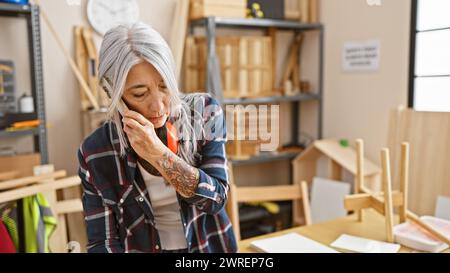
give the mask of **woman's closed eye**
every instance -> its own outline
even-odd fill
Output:
[[[168,90],[167,86],[165,84],[161,84],[160,86],[159,84],[159,90],[165,92]]]
[[[133,96],[136,98],[141,98],[145,96],[148,91],[148,89],[146,88],[141,88],[133,90]]]

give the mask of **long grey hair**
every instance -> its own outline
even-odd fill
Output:
[[[124,87],[128,73],[133,66],[145,61],[151,64],[158,71],[168,88],[170,103],[170,116],[176,120],[174,124],[180,139],[180,144],[178,148],[178,155],[188,163],[194,166],[198,155],[196,143],[200,136],[198,130],[195,130],[191,123],[191,108],[186,101],[195,101],[195,95],[185,96],[179,90],[176,78],[174,58],[168,45],[161,35],[151,27],[141,22],[128,26],[121,25],[110,30],[105,34],[101,47],[99,59],[99,74],[100,84],[103,89],[108,92],[111,99],[111,103],[108,110],[108,118],[115,123],[120,143],[120,155],[125,157],[126,151],[129,146],[122,128],[121,119],[118,110],[118,106],[124,91]]]

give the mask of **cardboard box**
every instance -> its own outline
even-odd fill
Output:
[[[190,7],[190,19],[198,19],[213,16],[227,17],[242,18],[246,18],[246,10],[247,0],[191,0]]]
[[[10,156],[6,156],[0,157],[0,172],[9,172],[14,171],[18,172],[18,177],[33,176],[33,170],[34,166],[41,165],[41,158],[40,154],[36,153],[28,154]]]

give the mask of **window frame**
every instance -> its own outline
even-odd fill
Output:
[[[417,76],[415,72],[416,68],[416,55],[417,45],[416,47],[417,39],[417,34],[423,32],[433,31],[446,29],[450,29],[450,27],[438,28],[422,31],[417,30],[418,22],[418,10],[419,0],[411,0],[411,14],[410,19],[411,17],[410,28],[410,40],[409,65],[408,88],[408,108],[416,109],[414,104],[415,100],[415,80],[421,76]],[[439,112],[441,111],[435,110],[429,110],[429,112]],[[445,75],[436,75],[436,77],[440,77]],[[422,76],[424,77],[431,77],[429,76]],[[445,77],[449,77],[446,74]]]

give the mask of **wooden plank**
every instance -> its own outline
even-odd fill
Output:
[[[4,192],[0,192],[0,203],[6,203],[12,201],[18,200],[26,197],[34,195],[38,193],[46,192],[80,185],[81,183],[80,178],[77,176],[72,177],[56,180],[57,181],[47,183],[34,185],[20,188],[6,191]]]
[[[21,187],[31,184],[38,183],[38,182],[45,183],[47,182],[44,180],[59,178],[65,177],[67,174],[67,172],[63,170],[52,173],[35,176],[21,178],[7,181],[0,182],[0,191]]]
[[[323,140],[315,141],[313,145],[319,149],[322,153],[331,158],[337,162],[343,167],[354,175],[356,175],[356,152],[353,148],[347,147],[342,147],[337,140],[328,139],[330,140]],[[364,169],[364,173],[366,176],[380,173],[380,168],[369,160],[365,159]]]
[[[0,175],[0,183],[1,181],[10,180],[16,178],[19,174],[19,172],[15,171],[12,171],[8,172],[1,172]],[[1,183],[0,185],[1,187]]]
[[[97,76],[98,74],[97,70],[98,62],[97,50],[94,44],[91,30],[87,28],[82,28],[82,35],[87,52],[88,56],[88,83],[91,90],[92,94],[99,103],[100,101],[100,95],[97,86],[99,81]]]
[[[57,220],[57,225],[55,229],[49,239],[49,247],[52,253],[67,253],[67,242],[68,244],[67,235],[67,229],[66,220],[64,215],[54,215]],[[50,191],[43,192],[53,212],[54,213],[57,202],[57,195],[55,190],[48,190]]]
[[[383,173],[382,171],[383,179],[383,189],[385,194],[384,197],[384,205],[385,211],[386,225],[387,241],[392,243],[394,242],[393,227],[394,223],[393,222],[393,211],[392,190],[390,166],[389,150],[385,148],[386,149],[382,149],[381,154],[382,165]]]
[[[342,178],[342,169],[340,165],[335,161],[331,159],[328,159],[328,170],[329,178],[336,181],[340,181]]]
[[[354,187],[354,193],[359,194],[364,185],[364,147],[363,140],[361,139],[357,139],[356,142],[356,158],[357,156],[356,163],[356,171]],[[358,209],[357,213],[358,217],[358,221],[362,221],[363,219],[363,211]]]
[[[408,197],[408,182],[409,176],[408,178],[409,172],[409,143],[403,143],[401,149],[400,175],[400,190],[403,195],[403,203],[400,207],[399,209],[399,213],[400,223],[401,223],[405,222],[407,217]]]
[[[88,66],[87,59],[88,57],[86,48],[82,34],[83,30],[83,27],[79,26],[74,27],[75,49],[75,58],[77,66],[83,78],[87,81],[88,77]],[[80,84],[79,91],[80,92],[81,108],[83,110],[87,110],[91,105],[89,100]]]
[[[246,14],[246,1],[242,0],[225,1],[217,0],[191,0],[190,15],[191,20],[203,18],[210,16],[234,17],[239,18],[245,18]]]
[[[269,186],[247,187],[238,187],[238,195],[237,202],[246,202],[259,201],[263,200],[264,201],[282,201],[298,199],[302,197],[299,189],[297,186],[289,185],[287,186],[284,185],[280,186]]]
[[[0,157],[0,172],[9,172],[11,171],[18,172],[18,177],[24,177],[33,175],[33,167],[41,164],[41,158],[40,154],[36,153],[26,154],[11,156],[4,156]]]
[[[309,12],[309,0],[299,0],[300,2],[300,15],[301,13],[300,21],[306,23],[310,22]]]
[[[82,203],[80,199],[71,199],[73,200],[68,200],[60,201],[56,203],[55,210],[54,212],[57,214],[68,214],[78,212],[82,212],[83,210],[83,208]]]
[[[68,62],[70,67],[75,75],[87,97],[94,108],[94,109],[98,110],[99,106],[98,102],[89,87],[82,75],[76,64],[70,55],[69,51],[64,45],[60,37],[54,28],[50,20],[45,11],[40,4],[38,0],[35,0],[35,4],[40,6],[40,13],[44,21],[55,40],[63,53],[64,56]]]
[[[290,20],[297,20],[297,22],[300,18],[299,0],[285,0],[284,9],[285,7],[284,15],[285,13],[285,19]]]
[[[414,223],[423,228],[434,236],[441,241],[447,244],[448,245],[450,245],[450,238],[444,235],[438,231],[428,224],[421,220],[418,216],[413,213],[409,211],[407,211],[407,218]]]
[[[309,192],[308,185],[306,181],[302,181],[300,185],[301,186],[302,200],[303,207],[305,220],[305,225],[311,225],[312,223],[311,210],[309,196]]]
[[[277,32],[276,28],[269,28],[268,31],[268,36],[270,37],[271,41],[271,61],[272,65],[271,69],[272,77],[272,88],[273,90],[277,89],[276,77],[277,57]]]
[[[382,193],[373,194],[369,193],[361,193],[359,194],[355,194],[347,196],[344,200],[344,208],[349,211],[357,211],[357,210],[370,208],[374,206],[384,215],[384,194]],[[403,195],[398,191],[393,191],[392,194],[393,207],[398,207],[403,204]]]
[[[319,0],[310,0],[310,23],[318,23],[319,21]]]
[[[178,81],[180,82],[181,76],[181,70],[182,66],[183,54],[185,48],[185,44],[187,32],[188,19],[189,13],[189,2],[185,0],[177,0],[175,11],[170,40],[170,46],[173,53],[176,66],[176,73]]]
[[[390,128],[388,138],[389,147],[393,154],[393,161],[398,163],[401,159],[401,143],[406,142],[410,143],[410,153],[408,193],[409,198],[408,209],[415,212],[420,215],[433,215],[437,197],[441,195],[446,196],[450,196],[450,188],[448,185],[450,174],[450,168],[448,168],[448,162],[450,162],[450,113],[434,112],[418,112],[411,109],[401,109],[394,109],[391,115]],[[400,168],[395,168],[399,170],[392,177],[399,178]],[[400,187],[399,183],[400,179],[395,179],[396,187]]]

